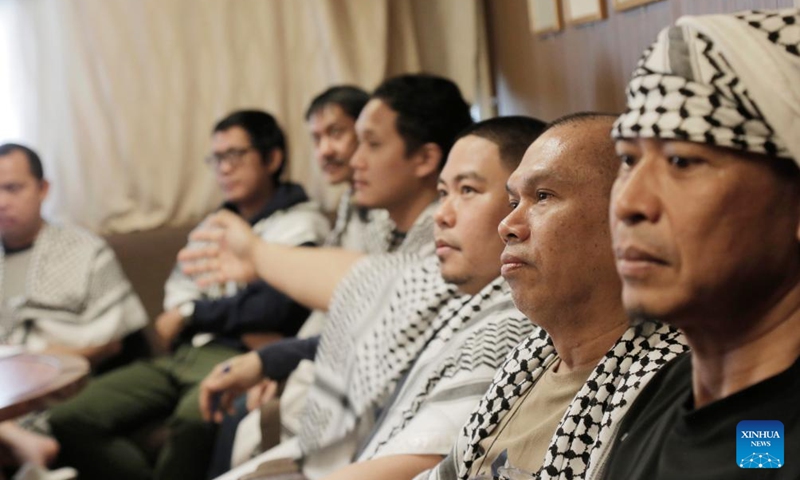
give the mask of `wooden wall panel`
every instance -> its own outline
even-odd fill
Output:
[[[586,110],[617,112],[624,108],[624,87],[635,64],[644,48],[652,42],[659,31],[682,15],[727,12],[757,8],[787,8],[793,6],[793,0],[664,0],[622,12],[614,11],[612,0],[606,0],[610,18],[595,23],[574,27],[567,26],[560,32],[542,36],[535,35],[529,31],[526,0],[485,0],[498,109],[500,115],[519,114],[534,115],[546,121],[567,113]]]

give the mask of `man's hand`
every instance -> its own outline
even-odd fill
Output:
[[[207,421],[222,422],[224,412],[232,413],[233,401],[240,395],[258,383],[263,379],[261,360],[256,352],[251,352],[233,358],[216,366],[212,371],[200,384],[200,410],[204,419]]]
[[[177,309],[173,309],[165,312],[158,316],[155,322],[155,329],[161,342],[164,346],[169,347],[181,332],[185,325],[184,319]]]
[[[260,382],[256,385],[250,388],[247,392],[247,398],[246,402],[247,410],[251,411],[259,407],[263,404],[275,398],[278,390],[278,382],[273,380],[265,379]]]
[[[226,211],[220,211],[210,216],[202,226],[190,235],[190,239],[199,242],[206,242],[210,245],[198,248],[190,246],[181,250],[178,255],[184,273],[195,278],[196,282],[202,287],[229,281],[248,283],[258,279],[253,260],[253,251],[261,239],[254,234],[249,224],[233,213]]]

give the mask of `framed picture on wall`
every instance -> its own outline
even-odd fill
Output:
[[[573,25],[598,21],[606,18],[605,0],[563,0],[565,20],[567,24]]]
[[[533,33],[540,34],[550,33],[558,31],[562,29],[561,19],[560,4],[558,0],[528,0],[528,14],[530,29]]]
[[[663,0],[613,0],[615,9],[618,10],[625,10],[647,4]]]

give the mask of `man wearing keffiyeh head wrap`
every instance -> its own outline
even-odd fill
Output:
[[[619,431],[604,479],[755,478],[746,468],[772,469],[757,478],[800,479],[800,460],[783,454],[800,450],[800,171],[796,165],[800,160],[800,51],[800,10],[783,10],[682,18],[675,27],[664,30],[639,63],[628,88],[628,111],[618,119],[613,132],[622,164],[612,193],[611,212],[612,235],[626,310],[634,317],[656,317],[683,330],[693,351],[663,368],[634,403]]]

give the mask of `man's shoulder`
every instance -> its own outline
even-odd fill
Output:
[[[77,248],[95,250],[101,250],[109,247],[105,240],[96,234],[82,227],[64,224],[52,224],[48,223],[42,232],[41,238],[46,238],[49,242],[56,241],[64,247],[72,249]]]
[[[320,217],[327,221],[327,219],[323,213],[318,203],[312,200],[305,200],[307,201],[300,202],[283,209],[278,210],[272,214],[269,218],[276,214],[283,215],[298,215]]]
[[[330,223],[327,218],[322,212],[319,206],[315,201],[307,200],[275,211],[256,222],[253,226],[254,230],[263,226],[278,222],[324,222],[326,225]]]
[[[632,429],[638,425],[645,424],[654,424],[664,417],[675,415],[674,409],[679,409],[682,404],[681,399],[691,393],[691,358],[689,353],[683,353],[662,366],[642,390],[635,400],[626,414],[620,430],[624,432]]]
[[[273,242],[293,245],[305,243],[322,244],[330,229],[330,224],[327,218],[321,211],[317,203],[309,200],[295,204],[283,209],[277,210],[270,215],[262,219],[253,225],[253,231],[258,235],[266,240]]]

